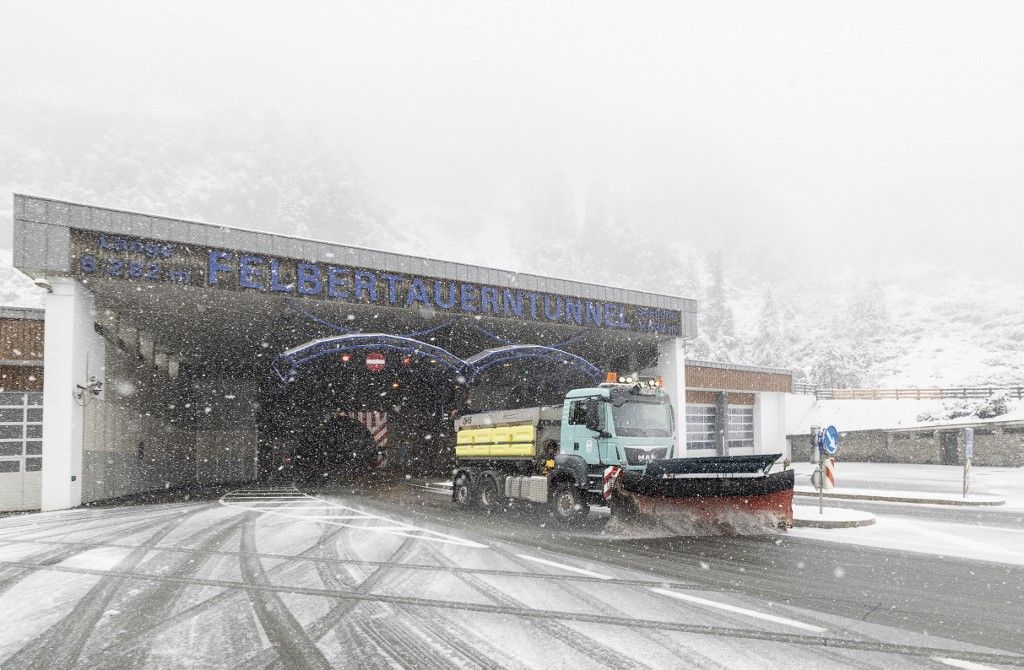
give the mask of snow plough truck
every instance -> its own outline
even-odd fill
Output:
[[[669,526],[686,525],[686,529],[747,532],[792,527],[794,474],[787,464],[772,471],[782,454],[674,458],[677,440],[671,403],[654,381],[632,384],[606,383],[567,392],[562,405],[484,412],[456,418],[456,463],[453,473],[453,503],[460,508],[480,507],[493,512],[514,500],[547,505],[552,516],[562,523],[573,523],[586,516],[591,505],[610,505],[613,516]]]

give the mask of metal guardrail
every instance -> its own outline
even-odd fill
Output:
[[[973,399],[986,398],[997,393],[1005,392],[1009,398],[1024,399],[1024,386],[991,386],[935,388],[855,389],[841,389],[819,388],[810,383],[793,381],[793,393],[813,395],[818,399],[830,399],[839,400],[858,399],[874,400],[893,399],[897,400],[904,399]]]

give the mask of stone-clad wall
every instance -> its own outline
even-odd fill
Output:
[[[840,434],[840,448],[837,459],[850,462],[877,462],[943,464],[942,434],[954,434],[957,439],[957,464],[962,464],[964,457],[964,430],[969,424],[912,429],[847,431]],[[973,465],[1024,467],[1024,421],[1008,422],[988,422],[971,425],[975,430]],[[809,461],[811,457],[810,435],[788,435],[794,461]]]

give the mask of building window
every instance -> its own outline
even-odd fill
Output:
[[[18,460],[4,460],[0,466],[0,472],[29,472],[41,470],[42,437],[42,392],[0,392],[0,455]]]
[[[712,405],[686,405],[686,442],[688,450],[707,449],[716,449],[716,408]]]
[[[728,411],[728,448],[754,448],[754,430],[753,407],[741,407],[729,406]]]

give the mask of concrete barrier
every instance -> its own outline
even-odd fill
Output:
[[[975,430],[973,466],[1024,467],[1024,420],[1011,421],[986,421],[970,423],[933,425],[910,428],[841,431],[838,461],[857,462],[905,463],[962,465],[964,457],[964,428],[970,426]],[[787,435],[794,461],[810,461],[811,455],[810,439],[808,434]]]

